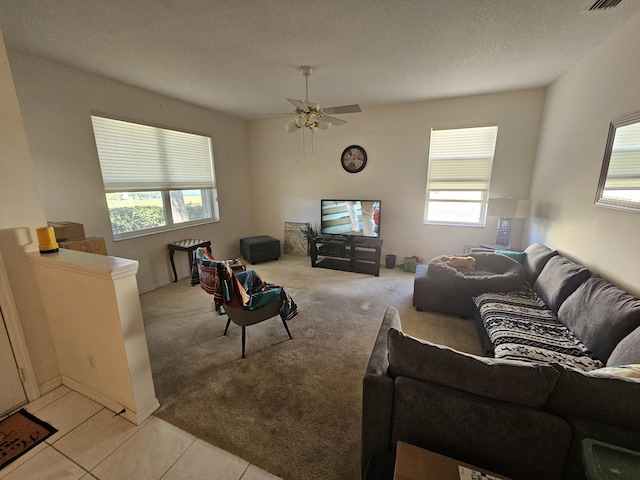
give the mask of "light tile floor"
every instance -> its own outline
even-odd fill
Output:
[[[201,440],[156,417],[152,416],[137,426],[120,417],[93,401],[68,388],[63,386],[26,405],[25,409],[57,428],[57,433],[0,471],[0,479],[5,480],[120,480],[125,479],[148,480],[174,480],[197,479],[226,480],[274,480],[279,478],[235,456]]]

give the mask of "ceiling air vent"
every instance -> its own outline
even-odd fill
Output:
[[[588,11],[603,10],[607,9],[612,8],[618,5],[622,0],[596,0],[588,9]]]

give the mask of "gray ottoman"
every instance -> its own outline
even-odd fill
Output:
[[[280,256],[280,241],[269,236],[262,235],[264,236],[258,236],[248,237],[240,239],[240,249],[242,257],[247,261],[253,264],[264,261],[271,260],[277,260]]]

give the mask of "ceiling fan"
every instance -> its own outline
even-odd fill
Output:
[[[306,91],[305,100],[287,99],[295,108],[294,115],[297,117],[287,123],[284,128],[288,132],[294,132],[301,128],[305,128],[316,134],[319,129],[325,130],[334,125],[338,126],[343,125],[346,121],[328,115],[333,114],[356,113],[362,111],[358,104],[335,107],[321,108],[319,104],[310,102],[308,92],[308,80],[313,70],[312,66],[304,65],[306,66],[300,66],[300,70],[305,78]]]

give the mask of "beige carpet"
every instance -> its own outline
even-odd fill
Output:
[[[469,352],[480,353],[480,346],[473,322],[449,316],[416,311],[412,306],[413,274],[397,269],[381,269],[380,277],[310,267],[310,258],[286,255],[279,260],[251,266],[267,281],[284,286],[298,304],[300,313],[288,323],[294,340],[289,340],[279,316],[247,328],[246,358],[241,360],[241,328],[231,323],[227,336],[222,336],[227,317],[214,313],[212,298],[198,286],[191,286],[187,278],[142,295],[141,300],[155,388],[161,406],[156,415],[286,480],[339,480],[360,478],[360,424],[363,374],[385,310],[390,305],[399,309],[404,330],[409,334]]]

